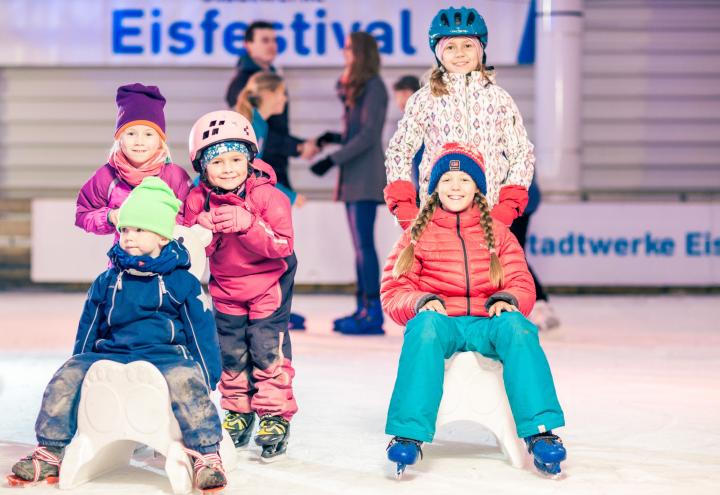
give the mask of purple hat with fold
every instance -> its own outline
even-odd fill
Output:
[[[157,86],[146,86],[140,83],[120,86],[117,91],[116,101],[118,108],[115,136],[116,140],[126,128],[135,125],[146,125],[152,127],[159,133],[162,140],[166,141],[164,108],[166,100],[162,95]]]

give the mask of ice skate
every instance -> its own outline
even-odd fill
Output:
[[[253,412],[247,413],[240,413],[232,411],[226,411],[225,417],[223,421],[223,427],[229,434],[236,448],[244,447],[248,444],[253,428],[255,420],[255,415]]]
[[[262,447],[261,458],[266,461],[274,460],[279,456],[286,453],[289,431],[289,422],[279,416],[265,415],[260,418],[259,429],[255,437],[256,444]]]
[[[407,466],[415,464],[419,458],[422,459],[422,452],[421,448],[422,442],[415,440],[395,436],[390,442],[387,448],[387,455],[389,460],[397,464],[396,478],[401,479]]]

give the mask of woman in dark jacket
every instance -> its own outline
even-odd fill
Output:
[[[382,133],[387,111],[388,93],[379,75],[380,59],[377,43],[374,37],[365,32],[354,32],[346,40],[344,48],[345,67],[337,85],[338,95],[344,105],[344,130],[342,134],[326,133],[317,140],[319,145],[335,142],[342,144],[341,148],[313,165],[310,170],[317,175],[322,175],[334,165],[340,166],[336,199],[345,202],[348,220],[355,250],[357,278],[357,310],[352,315],[334,320],[334,330],[347,334],[382,334],[383,316],[379,298],[379,288],[380,276],[378,258],[374,243],[374,228],[377,205],[384,203],[383,190],[386,182],[382,141]]]

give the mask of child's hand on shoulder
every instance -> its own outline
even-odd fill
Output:
[[[434,299],[429,301],[420,308],[419,312],[428,311],[433,311],[447,316],[446,310],[441,301],[437,300],[438,299]]]
[[[118,222],[118,215],[119,209],[111,209],[108,214],[107,217],[108,221],[113,225],[116,226]]]
[[[498,301],[491,306],[488,312],[488,317],[499,316],[503,311],[512,312],[516,312],[520,310],[517,307],[504,301]]]

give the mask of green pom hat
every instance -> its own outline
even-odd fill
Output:
[[[167,239],[172,239],[177,216],[181,203],[167,184],[158,177],[151,176],[145,178],[138,186],[134,188],[120,208],[118,214],[118,231],[124,227],[132,227],[154,232]]]

